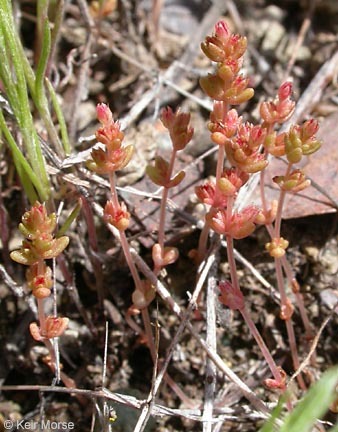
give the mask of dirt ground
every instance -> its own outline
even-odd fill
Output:
[[[195,286],[197,270],[190,253],[198,244],[201,212],[193,189],[215,172],[215,157],[206,125],[211,104],[198,85],[199,77],[211,71],[210,62],[201,54],[200,43],[221,17],[225,18],[234,32],[247,35],[249,48],[244,60],[244,70],[256,95],[245,107],[240,106],[241,114],[248,121],[258,121],[257,103],[265,99],[272,99],[283,80],[292,79],[295,100],[300,100],[297,122],[314,116],[321,124],[322,150],[309,159],[305,173],[314,180],[310,190],[286,204],[281,234],[290,241],[287,256],[298,281],[315,336],[328,316],[304,375],[308,386],[338,359],[337,314],[333,312],[338,300],[337,158],[338,3],[334,0],[273,1],[143,0],[103,0],[106,9],[98,13],[94,2],[79,1],[66,2],[60,35],[55,51],[53,76],[70,135],[73,151],[59,171],[47,154],[56,202],[63,202],[65,215],[81,200],[82,210],[68,232],[71,244],[56,264],[58,314],[70,318],[69,327],[58,343],[63,370],[75,381],[78,392],[61,392],[47,387],[55,384],[52,373],[42,360],[47,350],[31,338],[28,327],[35,318],[34,302],[24,283],[24,268],[9,260],[9,251],[18,247],[22,239],[16,228],[28,204],[14,172],[11,156],[3,144],[0,148],[1,184],[0,219],[1,223],[0,322],[0,385],[4,387],[0,397],[0,432],[5,430],[5,420],[20,421],[34,422],[43,419],[65,423],[69,431],[73,422],[77,431],[133,431],[153,384],[153,362],[143,338],[127,322],[126,313],[131,304],[133,282],[119,243],[102,221],[99,210],[106,202],[109,191],[106,179],[94,176],[85,168],[86,151],[94,144],[92,135],[97,127],[95,107],[98,102],[108,103],[116,119],[120,120],[126,135],[125,142],[136,146],[133,161],[119,176],[119,193],[132,215],[132,223],[127,233],[130,244],[145,263],[151,266],[151,247],[155,241],[159,215],[159,200],[152,198],[157,189],[145,174],[145,167],[158,154],[167,155],[170,141],[158,119],[159,109],[167,105],[190,112],[195,134],[192,142],[179,158],[177,169],[186,169],[186,179],[172,195],[166,223],[167,242],[179,248],[180,257],[160,278],[184,313]],[[217,419],[213,428],[203,429],[201,420],[205,406],[205,386],[211,365],[202,346],[187,326],[176,344],[168,369],[169,376],[183,390],[192,405],[185,404],[166,383],[162,383],[145,431],[258,431],[264,420],[257,409],[219,368],[214,372],[215,386],[214,414]],[[294,372],[284,323],[280,318],[274,266],[264,247],[268,236],[263,226],[247,239],[236,241],[239,279],[252,317],[276,360],[290,377]],[[215,297],[217,352],[231,370],[271,409],[278,396],[262,385],[270,372],[239,313],[226,311]],[[154,331],[158,336],[158,367],[162,364],[181,321],[158,295],[149,310]],[[20,33],[29,58],[33,61],[37,43],[35,37],[36,2],[16,2]],[[188,323],[204,341],[206,333],[206,297],[203,293],[198,309],[191,312]],[[215,281],[225,279],[229,272],[225,247],[216,245],[215,259],[209,274]],[[307,357],[313,340],[306,340],[298,310],[293,316],[300,359]],[[338,421],[336,414],[328,412],[320,430],[326,430]],[[256,191],[248,189],[246,199],[250,202],[257,200]],[[35,122],[43,140],[45,135],[38,117]],[[292,390],[296,399],[302,395],[295,383]],[[273,197],[273,188],[267,183],[268,197]],[[142,327],[140,315],[132,318]],[[95,227],[96,241],[89,233]]]

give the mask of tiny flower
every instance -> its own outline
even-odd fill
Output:
[[[262,102],[260,106],[260,114],[265,123],[270,124],[278,123],[281,124],[290,118],[294,110],[295,106],[295,102],[290,99],[292,91],[292,85],[289,81],[280,86],[277,97],[275,101],[266,102]]]
[[[296,163],[300,161],[303,155],[309,155],[317,151],[321,146],[321,141],[318,140],[315,135],[318,129],[318,123],[314,119],[307,121],[301,126],[297,125],[292,126],[289,131],[285,136],[285,146],[286,154],[288,161],[292,163]]]
[[[226,196],[235,196],[238,191],[248,180],[250,176],[246,172],[242,171],[238,172],[237,168],[232,168],[230,169],[226,169],[223,173],[219,180],[218,185],[219,190]]]
[[[113,123],[109,124],[98,129],[95,134],[97,141],[105,145],[107,149],[112,151],[118,149],[122,146],[122,142],[124,138],[124,133],[120,130],[120,126],[118,122]]]
[[[255,220],[259,212],[258,208],[254,206],[248,206],[241,211],[233,214],[229,217],[227,213],[226,209],[212,209],[206,216],[206,221],[210,227],[212,229],[216,232],[221,235],[227,235],[232,237],[235,239],[241,239],[248,236],[254,231],[255,227]]]
[[[284,256],[285,255],[285,251],[287,248],[289,244],[289,242],[285,239],[282,237],[278,237],[280,238],[273,238],[270,243],[269,241],[265,246],[266,249],[273,258],[280,258]]]
[[[201,45],[201,48],[205,55],[211,60],[217,62],[223,62],[229,59],[238,59],[243,56],[246,50],[247,46],[247,42],[246,38],[239,35],[231,34],[231,33],[226,23],[221,21],[216,24],[214,34],[211,36],[207,36],[205,40]]]
[[[46,329],[45,333],[45,337],[49,339],[61,336],[63,334],[67,327],[69,322],[69,319],[65,317],[61,318],[62,317],[47,316],[45,324]]]
[[[231,84],[234,80],[242,67],[243,59],[234,60],[232,59],[228,59],[223,62],[218,64],[217,71],[217,76],[220,77],[225,85],[231,85]]]
[[[134,147],[130,145],[119,148],[115,150],[109,151],[101,148],[93,149],[91,153],[92,158],[93,159],[87,162],[87,167],[91,170],[96,172],[100,174],[108,174],[116,171],[121,170],[129,163],[133,155]]]
[[[110,150],[116,150],[121,147],[124,136],[123,132],[120,130],[120,126],[119,122],[114,122],[111,110],[109,108],[106,104],[98,104],[96,108],[97,116],[98,119],[102,125],[96,132],[96,139],[103,144]]]
[[[274,176],[273,180],[281,189],[288,192],[297,193],[303,190],[311,185],[311,181],[308,179],[306,177],[301,169],[294,170],[286,176]]]
[[[212,206],[213,206],[216,191],[216,187],[214,183],[210,181],[200,186],[195,187],[195,193],[200,201],[205,204]]]
[[[242,118],[238,116],[238,112],[234,109],[224,112],[225,108],[223,103],[215,100],[213,110],[210,115],[210,121],[208,127],[211,133],[211,138],[216,144],[220,145],[224,145],[228,140],[230,138],[234,136],[241,122]]]
[[[230,235],[235,239],[241,239],[250,235],[254,231],[256,227],[255,222],[256,224],[256,218],[260,210],[255,206],[252,205],[244,208],[241,212],[235,213],[232,216],[230,231]]]
[[[241,147],[245,147],[244,146],[253,151],[258,150],[263,143],[265,139],[266,135],[266,129],[258,125],[255,126],[247,121],[246,123],[242,124],[238,127],[237,142]]]
[[[24,236],[29,240],[32,240],[41,233],[49,234],[53,232],[56,226],[56,217],[55,213],[48,215],[45,205],[38,202],[36,202],[29,211],[25,212],[22,217],[22,221],[19,225],[19,229]]]
[[[219,297],[219,301],[223,304],[228,307],[232,310],[243,310],[245,306],[244,297],[240,289],[235,287],[228,281],[221,281],[219,284],[220,293]]]
[[[273,132],[266,136],[266,137],[263,145],[267,152],[276,157],[280,157],[285,155],[285,137],[286,133],[282,133],[278,135],[277,134],[276,132]]]
[[[216,186],[214,182],[208,181],[203,185],[195,187],[195,192],[199,200],[203,203],[211,206],[215,208],[225,208],[227,205],[228,197],[222,192],[220,188],[216,195]]]
[[[170,173],[169,172],[169,163],[164,159],[160,156],[155,157],[155,166],[149,165],[146,168],[146,173],[155,184],[168,188],[171,188],[176,186],[183,180],[185,176],[185,172],[181,171],[172,178],[169,178]]]
[[[245,127],[241,127],[238,136],[230,140],[225,143],[225,150],[230,163],[241,170],[247,173],[254,173],[262,170],[267,166],[268,162],[265,158],[264,154],[261,153],[259,147],[257,148],[264,138],[264,132],[260,133],[261,131],[255,127],[247,125]]]
[[[26,278],[29,288],[31,289],[34,296],[39,299],[45,298],[50,296],[51,292],[51,288],[53,285],[52,275],[52,271],[50,267],[49,267],[44,263],[37,263],[30,266],[26,272]]]
[[[30,332],[33,338],[37,341],[41,341],[45,339],[50,339],[61,336],[64,332],[68,325],[69,319],[65,317],[63,318],[51,316],[47,316],[45,322],[45,329],[42,331],[35,322],[30,324]]]
[[[301,131],[301,137],[303,142],[305,142],[310,139],[312,139],[319,129],[319,122],[314,119],[310,119],[303,124]]]
[[[227,43],[231,33],[227,25],[224,21],[219,21],[215,26],[215,32],[213,36],[207,36],[205,40],[201,45],[201,48],[205,55],[211,60],[217,62],[222,62],[225,58],[224,48]]]
[[[226,22],[224,21],[220,21],[216,23],[215,28],[215,35],[221,42],[225,43],[227,42],[230,35],[230,30]]]
[[[120,231],[124,231],[128,228],[130,220],[130,214],[127,210],[126,205],[122,202],[120,205],[116,206],[112,200],[108,200],[106,204],[104,210],[104,220],[108,223],[112,225]]]
[[[173,247],[167,247],[161,248],[160,244],[154,244],[152,250],[152,258],[156,269],[160,269],[168,265],[173,263],[178,259],[179,253],[177,248]]]
[[[254,96],[254,91],[252,88],[248,88],[249,79],[244,77],[240,75],[236,77],[229,88],[224,91],[224,94],[221,100],[231,105],[238,105],[248,101]]]

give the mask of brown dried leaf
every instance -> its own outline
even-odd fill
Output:
[[[304,171],[307,176],[312,182],[311,186],[297,194],[287,194],[283,212],[283,218],[288,219],[335,212],[338,204],[338,195],[337,180],[338,168],[338,111],[324,119],[320,125],[320,129],[317,135],[322,141],[322,146],[320,150],[314,154],[304,159],[303,164],[298,164]],[[286,166],[285,162],[279,159],[274,158],[269,164],[266,170],[265,178],[266,194],[268,200],[277,199],[279,191],[271,179],[277,175],[281,175],[285,172]]]

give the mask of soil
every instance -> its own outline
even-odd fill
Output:
[[[225,17],[233,31],[247,35],[249,48],[244,61],[245,72],[255,90],[254,99],[239,109],[245,120],[258,121],[257,103],[273,98],[279,85],[288,78],[292,79],[296,101],[309,91],[313,94],[297,121],[314,117],[327,127],[320,132],[326,154],[311,157],[306,174],[315,181],[305,198],[295,196],[285,209],[281,235],[290,241],[287,256],[299,285],[313,333],[311,339],[306,337],[300,314],[297,307],[292,318],[301,362],[313,347],[315,352],[306,364],[302,375],[308,388],[326,370],[337,363],[338,353],[337,335],[338,267],[337,189],[335,180],[337,172],[336,120],[337,114],[337,62],[328,76],[322,68],[337,54],[338,9],[336,0],[306,1],[240,1],[170,0],[162,1],[104,0],[105,9],[95,13],[95,2],[65,3],[64,15],[54,57],[51,78],[56,87],[71,139],[72,153],[59,168],[47,152],[46,157],[53,184],[55,208],[62,203],[60,226],[79,201],[83,207],[68,231],[70,245],[55,266],[58,314],[69,318],[69,327],[58,342],[62,371],[75,381],[77,391],[66,391],[43,360],[48,353],[44,345],[32,340],[28,325],[37,319],[35,301],[25,284],[25,268],[10,261],[9,252],[19,247],[22,239],[17,229],[21,216],[29,205],[15,173],[10,153],[3,144],[0,148],[1,186],[0,215],[1,226],[0,331],[0,384],[2,388],[0,403],[0,431],[5,430],[7,419],[13,420],[13,430],[19,430],[16,421],[26,420],[37,431],[42,419],[59,422],[58,429],[82,431],[133,431],[154,384],[154,365],[143,335],[136,332],[126,317],[134,285],[118,240],[103,222],[99,214],[109,196],[109,185],[105,178],[93,175],[85,168],[86,152],[95,142],[92,136],[97,126],[95,107],[98,102],[107,102],[125,131],[125,142],[135,146],[134,162],[119,175],[119,193],[132,215],[132,222],[127,232],[129,243],[141,259],[151,267],[151,248],[156,240],[159,216],[159,199],[154,196],[158,189],[145,174],[146,165],[158,154],[167,157],[171,141],[159,120],[159,108],[167,105],[191,112],[191,122],[195,130],[193,141],[178,158],[176,168],[186,170],[186,180],[171,194],[166,223],[166,243],[179,249],[180,259],[158,277],[185,313],[196,284],[197,268],[190,253],[198,244],[202,208],[194,194],[194,188],[214,173],[216,161],[206,124],[211,103],[199,87],[198,78],[211,70],[211,65],[202,55],[198,45],[221,17]],[[262,382],[271,376],[258,348],[238,311],[229,311],[218,302],[215,282],[229,278],[226,249],[213,238],[215,257],[196,308],[192,310],[168,366],[168,374],[185,394],[189,403],[185,402],[163,381],[153,403],[153,412],[144,431],[258,431],[264,422],[264,416],[220,369],[214,369],[198,339],[192,336],[190,327],[205,341],[210,311],[206,291],[214,293],[216,320],[216,351],[230,369],[272,410],[278,399],[278,392],[266,388]],[[268,239],[265,227],[260,227],[248,238],[235,242],[239,278],[249,312],[277,362],[290,378],[294,372],[285,324],[281,318],[274,265],[264,246]],[[182,321],[159,295],[148,308],[153,329],[157,337],[159,370]],[[33,60],[37,51],[35,4],[20,1],[18,19],[21,38],[28,57]],[[209,429],[202,425],[208,377],[215,383],[214,426]],[[327,430],[337,422],[337,415],[329,410],[318,430]],[[295,380],[291,386],[294,399],[299,399],[303,393]],[[35,118],[42,141],[48,139],[40,120]],[[249,187],[246,198],[250,204],[258,198]],[[131,319],[142,329],[142,317],[139,313]],[[42,430],[54,430],[51,424]],[[47,307],[53,311],[52,299]],[[288,287],[292,302],[295,297]],[[318,333],[326,319],[326,326]]]

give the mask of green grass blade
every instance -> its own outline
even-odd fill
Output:
[[[321,418],[325,413],[335,397],[334,391],[337,385],[338,379],[338,366],[324,373],[317,383],[313,385],[304,397],[298,404],[294,410],[286,417],[282,427],[281,427],[280,432],[310,432],[317,419]]]

